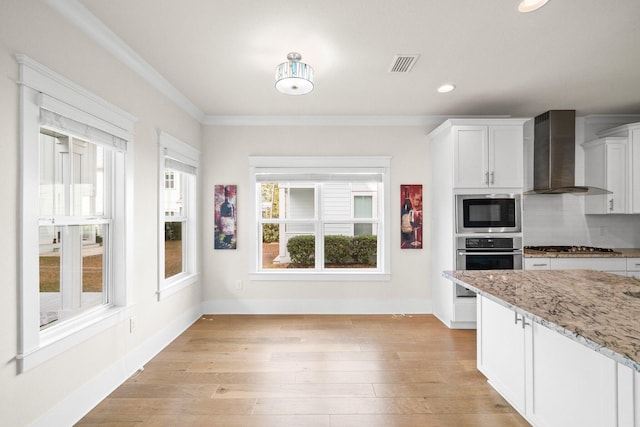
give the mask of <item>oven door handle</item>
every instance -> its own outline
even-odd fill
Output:
[[[523,251],[519,250],[513,250],[515,251],[501,252],[485,252],[463,251],[458,251],[458,255],[460,256],[475,255],[481,255],[479,256],[488,255],[521,255]]]

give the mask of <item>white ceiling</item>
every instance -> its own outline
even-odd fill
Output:
[[[531,117],[550,109],[576,109],[578,115],[640,113],[640,0],[551,0],[539,11],[523,15],[517,11],[518,0],[331,0],[315,1],[293,0],[79,0],[92,13],[205,116],[379,116],[506,115]],[[296,97],[279,94],[274,88],[274,69],[293,50],[315,69],[316,86],[313,93]],[[407,74],[388,73],[394,54],[421,54],[413,70]],[[458,88],[450,94],[438,94],[435,89],[444,82],[454,82]]]

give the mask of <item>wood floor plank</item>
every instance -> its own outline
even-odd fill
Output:
[[[476,368],[476,336],[473,330],[450,330],[431,315],[263,315],[253,316],[231,315],[206,315],[196,322],[137,373],[92,410],[79,422],[79,426],[161,427],[166,426],[285,427],[423,426],[430,427],[526,427],[527,423],[488,383]]]

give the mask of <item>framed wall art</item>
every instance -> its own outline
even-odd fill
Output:
[[[237,229],[237,185],[215,185],[215,218],[214,249],[236,249]]]
[[[400,185],[401,205],[401,219],[400,223],[401,233],[401,249],[422,249],[423,245],[423,235],[422,231],[423,225],[422,221],[423,215],[422,185]]]

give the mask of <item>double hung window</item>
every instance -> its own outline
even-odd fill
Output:
[[[199,151],[185,143],[164,132],[159,133],[159,224],[159,278],[158,294],[160,298],[169,295],[182,288],[197,281],[197,208],[196,204],[197,182],[197,173],[199,161]]]
[[[131,169],[127,154],[131,151],[134,117],[79,87],[25,56],[20,55],[20,129],[21,154],[20,341],[18,358],[20,371],[27,370],[121,320],[118,316],[128,304],[126,256],[128,249],[126,230],[131,217],[128,213]]]
[[[254,201],[255,234],[252,262],[252,272],[255,279],[284,279],[304,276],[305,279],[325,279],[329,277],[351,280],[387,279],[389,272],[388,204],[389,158],[385,157],[250,157],[251,177]]]

